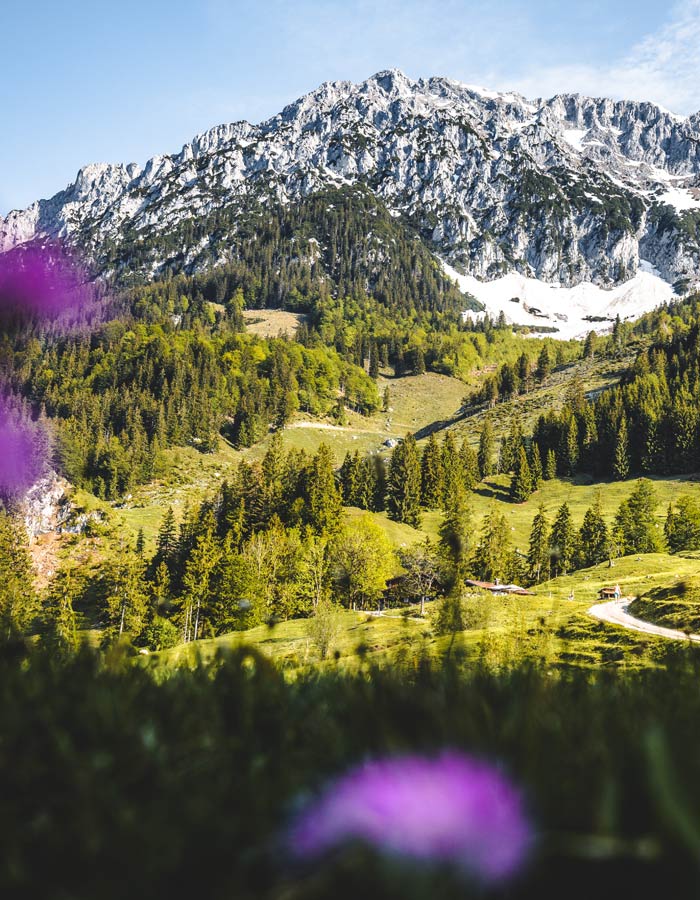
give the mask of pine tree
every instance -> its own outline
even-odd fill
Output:
[[[618,429],[613,466],[613,477],[617,480],[624,480],[628,478],[630,466],[629,463],[629,452],[627,422],[626,416],[622,415]]]
[[[198,537],[187,562],[183,578],[182,615],[182,632],[184,642],[195,641],[200,637],[209,612],[208,603],[211,597],[212,576],[220,557],[220,549],[214,538],[213,516],[204,523],[204,527]]]
[[[24,528],[18,523],[0,506],[0,640],[28,632],[38,612],[38,599],[34,589],[31,565]]]
[[[550,556],[549,533],[550,535],[549,523],[545,513],[544,505],[540,504],[538,511],[533,520],[529,541],[529,547],[527,559],[530,579],[534,585],[549,578]]]
[[[146,623],[148,608],[143,562],[133,552],[122,546],[113,560],[108,564],[106,576],[107,590],[106,604],[109,626],[106,636],[108,640],[128,635],[133,638],[139,634]]]
[[[306,523],[318,534],[332,534],[338,530],[341,522],[342,508],[342,499],[334,476],[332,452],[328,446],[322,443],[312,459],[307,473],[306,488],[307,505],[306,510]]]
[[[370,378],[376,379],[379,375],[379,355],[376,342],[373,341],[370,349],[369,372]]]
[[[469,506],[465,490],[461,487],[455,491],[452,503],[446,510],[444,518],[440,528],[440,548],[451,572],[451,581],[456,582],[462,582],[467,573],[469,566],[469,554],[472,548],[473,524],[472,513]]]
[[[489,477],[493,474],[493,444],[494,442],[493,431],[490,419],[487,417],[484,422],[480,436],[478,455],[478,463],[480,478],[482,480]]]
[[[559,468],[562,474],[571,476],[575,474],[578,462],[578,432],[576,420],[573,415],[569,415],[568,421],[565,424],[559,448],[558,458]]]
[[[510,576],[512,561],[512,552],[510,531],[504,514],[494,512],[485,516],[483,521],[479,540],[475,550],[472,562],[472,568],[479,580],[507,582]]]
[[[596,565],[602,562],[609,556],[610,538],[608,529],[602,515],[600,494],[597,494],[593,506],[586,511],[580,531],[578,541],[579,561],[580,567],[588,567]]]
[[[545,480],[553,480],[556,476],[556,455],[553,449],[550,448],[547,452],[546,463],[544,473]]]
[[[440,506],[443,493],[443,470],[442,455],[434,433],[429,438],[421,459],[421,499],[422,505],[430,509],[434,509]]]
[[[540,489],[543,476],[541,459],[538,445],[534,442],[530,448],[530,454],[529,458],[530,464],[532,483],[532,491],[536,491]]]
[[[157,550],[156,557],[158,561],[164,561],[168,566],[175,555],[177,548],[177,532],[174,511],[171,505],[166,512],[160,527],[157,538]]]
[[[555,577],[561,574],[566,574],[571,568],[576,552],[576,535],[570,510],[568,503],[564,502],[560,507],[553,523],[550,535],[550,551]]]
[[[60,653],[73,653],[78,647],[78,638],[77,623],[73,604],[77,588],[72,571],[68,567],[63,567],[57,572],[52,581],[45,605],[44,616],[49,641],[52,647]]]
[[[541,383],[551,373],[552,365],[551,359],[548,346],[544,344],[538,357],[536,372],[536,379]]]
[[[403,522],[417,528],[420,527],[421,472],[419,455],[415,439],[409,432],[394,450],[390,461],[387,479],[387,511],[390,517],[396,521]]]
[[[673,504],[669,504],[664,530],[669,549],[674,552],[700,549],[700,507],[693,497],[682,495],[676,501],[676,507],[674,511]]]
[[[590,331],[587,335],[584,344],[583,354],[584,358],[594,358],[598,342],[596,333],[594,331]]]
[[[655,517],[657,501],[656,493],[651,482],[646,479],[639,479],[630,495],[620,506],[616,515],[615,526],[615,535],[623,554],[659,552],[662,543]]]
[[[525,502],[530,496],[532,492],[532,477],[525,449],[521,446],[519,451],[515,470],[511,480],[510,495],[513,502],[518,503]]]
[[[360,456],[358,451],[351,453],[348,451],[340,468],[339,473],[339,477],[342,493],[344,506],[360,506],[359,498],[360,492]]]
[[[474,489],[479,480],[479,470],[477,453],[465,437],[460,450],[460,460],[462,468],[462,481],[466,490],[470,491]]]
[[[357,505],[362,509],[377,511],[383,510],[383,500],[385,489],[383,482],[383,460],[375,455],[360,460],[358,471],[358,486]]]
[[[449,509],[457,492],[463,488],[463,477],[461,460],[453,434],[449,431],[443,441],[441,450],[442,472],[442,494],[441,501],[444,509]]]

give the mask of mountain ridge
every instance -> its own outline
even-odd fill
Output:
[[[700,265],[700,112],[684,119],[652,103],[560,94],[548,99],[528,100],[515,92],[496,92],[441,77],[413,80],[391,68],[357,84],[347,81],[326,82],[258,125],[243,121],[213,127],[197,135],[177,153],[154,156],[143,165],[95,163],[80,168],[75,181],[52,197],[0,219],[0,251],[37,239],[56,238],[80,244],[101,270],[112,274],[106,250],[133,242],[148,245],[154,236],[181,235],[183,223],[200,221],[220,208],[234,211],[250,202],[286,206],[327,188],[366,185],[390,212],[414,228],[431,251],[461,272],[489,282],[512,272],[567,287],[587,282],[610,288],[634,277],[645,259],[667,282],[685,287],[696,281]],[[179,256],[155,246],[139,273],[146,281],[180,264],[186,272],[227,260],[220,246],[205,254],[207,235],[180,246]],[[229,232],[218,243],[235,245],[235,218]]]

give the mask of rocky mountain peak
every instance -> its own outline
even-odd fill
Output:
[[[290,205],[324,188],[359,184],[372,190],[393,214],[412,224],[434,253],[463,272],[488,281],[511,272],[567,286],[588,282],[610,287],[635,276],[642,257],[670,283],[695,279],[700,262],[700,114],[684,119],[649,103],[561,94],[546,100],[529,100],[516,93],[492,91],[441,77],[413,80],[397,69],[387,69],[356,85],[346,81],[327,82],[259,125],[240,122],[217,126],[195,137],[176,154],[153,157],[143,166],[97,164],[82,168],[73,184],[52,198],[0,219],[0,250],[46,235],[82,244],[99,264],[106,245],[122,249],[128,266],[128,243],[135,234],[166,237],[220,209],[232,210],[254,200]],[[144,277],[152,277],[173,261],[162,248],[153,250]],[[198,265],[186,245],[179,250],[185,266]]]

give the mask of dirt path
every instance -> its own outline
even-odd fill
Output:
[[[700,635],[689,635],[684,632],[652,624],[635,617],[627,612],[627,608],[633,601],[634,597],[626,597],[621,599],[593,605],[588,611],[591,616],[607,623],[617,625],[639,632],[674,640],[688,640],[700,643]]]

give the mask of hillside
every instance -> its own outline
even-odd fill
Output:
[[[674,584],[657,587],[638,596],[629,607],[629,612],[638,617],[654,624],[693,634],[700,632],[700,580],[693,572],[688,578],[677,577]]]

